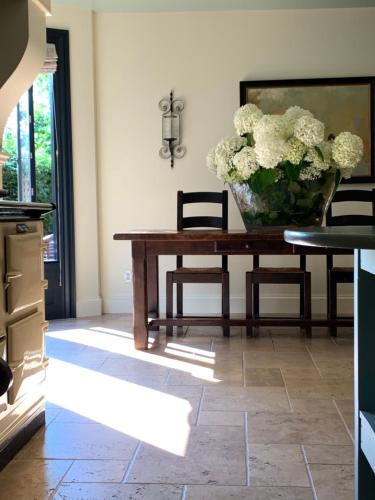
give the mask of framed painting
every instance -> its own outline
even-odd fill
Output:
[[[254,103],[265,113],[283,113],[291,106],[296,105],[309,110],[320,120],[325,124],[326,140],[330,134],[336,135],[343,130],[359,135],[363,140],[364,146],[364,154],[360,164],[353,171],[352,177],[343,183],[368,183],[375,182],[374,162],[375,158],[374,101],[375,77],[351,77],[349,78],[310,79],[262,81],[240,81],[240,104]]]

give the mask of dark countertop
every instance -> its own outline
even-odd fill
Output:
[[[5,200],[0,200],[0,220],[4,221],[5,220],[30,219],[40,219],[42,215],[52,211],[57,207],[52,203],[33,203],[21,202]]]
[[[289,243],[308,246],[331,247],[349,249],[375,249],[375,226],[347,226],[343,227],[312,227],[284,230],[284,239]]]

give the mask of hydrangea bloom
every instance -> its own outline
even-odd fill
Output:
[[[294,133],[295,137],[309,147],[315,146],[321,143],[324,139],[324,124],[318,120],[308,115],[304,115],[296,121],[294,128]]]
[[[289,145],[288,151],[284,159],[290,162],[295,165],[298,165],[302,160],[307,150],[307,146],[298,139],[294,137],[292,137],[288,142],[288,147]]]
[[[234,115],[234,124],[237,134],[240,135],[252,133],[255,125],[261,118],[263,115],[263,113],[255,104],[249,103],[238,109]]]
[[[333,158],[340,168],[344,170],[353,169],[359,162],[363,154],[363,142],[360,137],[349,132],[341,132],[335,139],[332,148],[332,154]]]
[[[242,149],[242,150],[235,154],[233,161],[234,166],[237,170],[242,180],[247,180],[255,171],[259,169],[259,166],[256,159],[256,154],[254,148],[247,146]]]
[[[286,139],[287,137],[287,125],[285,120],[282,115],[263,115],[261,119],[255,124],[253,133],[255,142],[260,141],[266,141],[269,135],[272,141],[272,139],[278,136],[279,138]]]
[[[322,174],[322,172],[329,169],[332,165],[332,145],[328,142],[322,142],[318,147],[321,153],[321,156],[318,152],[316,148],[309,148],[305,157],[305,161],[310,162],[310,165],[302,170],[300,176],[301,180],[310,180],[319,178]]]
[[[225,138],[212,150],[207,154],[207,164],[209,169],[215,172],[219,178],[228,183],[245,181],[252,185],[253,180],[255,189],[265,186],[270,179],[272,183],[281,180],[289,181],[308,180],[314,180],[327,175],[335,174],[335,170],[339,169],[344,176],[350,176],[352,169],[358,164],[363,152],[363,144],[360,138],[348,132],[342,133],[336,138],[333,144],[324,140],[324,124],[315,118],[311,112],[298,106],[292,106],[282,115],[275,115],[265,114],[255,105],[250,103],[238,109],[234,116],[234,122],[238,136]],[[264,171],[268,169],[276,169],[272,176]],[[290,169],[290,164],[295,166],[296,170]],[[295,180],[296,172],[300,177]],[[252,177],[256,171],[258,176]]]
[[[235,136],[233,137],[227,137],[222,140],[218,145],[215,150],[215,162],[217,166],[216,172],[218,177],[226,182],[232,182],[238,179],[238,175],[234,167],[233,163],[233,159],[234,155],[246,145],[246,138]]]
[[[211,148],[208,153],[206,159],[206,163],[209,170],[216,173],[217,169],[216,160],[216,156],[215,149],[217,148]]]
[[[256,142],[255,146],[255,150],[257,161],[262,167],[268,169],[275,168],[278,164],[286,155],[288,151],[288,146],[286,142],[281,138],[277,135],[267,135],[269,136],[264,136]]]
[[[306,110],[298,106],[293,106],[289,108],[286,111],[283,116],[285,120],[286,127],[289,137],[292,137],[294,132],[294,127],[297,120],[303,116],[308,116],[313,117],[312,113],[308,110]]]

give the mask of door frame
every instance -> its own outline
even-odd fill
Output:
[[[58,211],[59,237],[59,260],[61,268],[61,278],[63,285],[63,302],[64,318],[76,317],[76,290],[75,267],[74,210],[73,169],[71,109],[69,46],[69,30],[47,28],[47,42],[55,44],[58,57],[58,70],[54,76],[54,94],[55,144],[58,149],[58,153],[55,157],[56,163],[56,203]]]

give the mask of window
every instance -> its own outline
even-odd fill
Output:
[[[53,73],[41,73],[34,82],[32,87],[23,95],[8,119],[3,138],[3,149],[8,152],[9,158],[3,168],[3,188],[9,192],[5,199],[29,202],[56,202],[55,170],[54,166],[56,149],[55,144],[54,122]],[[48,247],[44,258],[48,261],[56,261],[58,257],[58,246],[56,213],[54,212],[44,217],[44,240]]]

